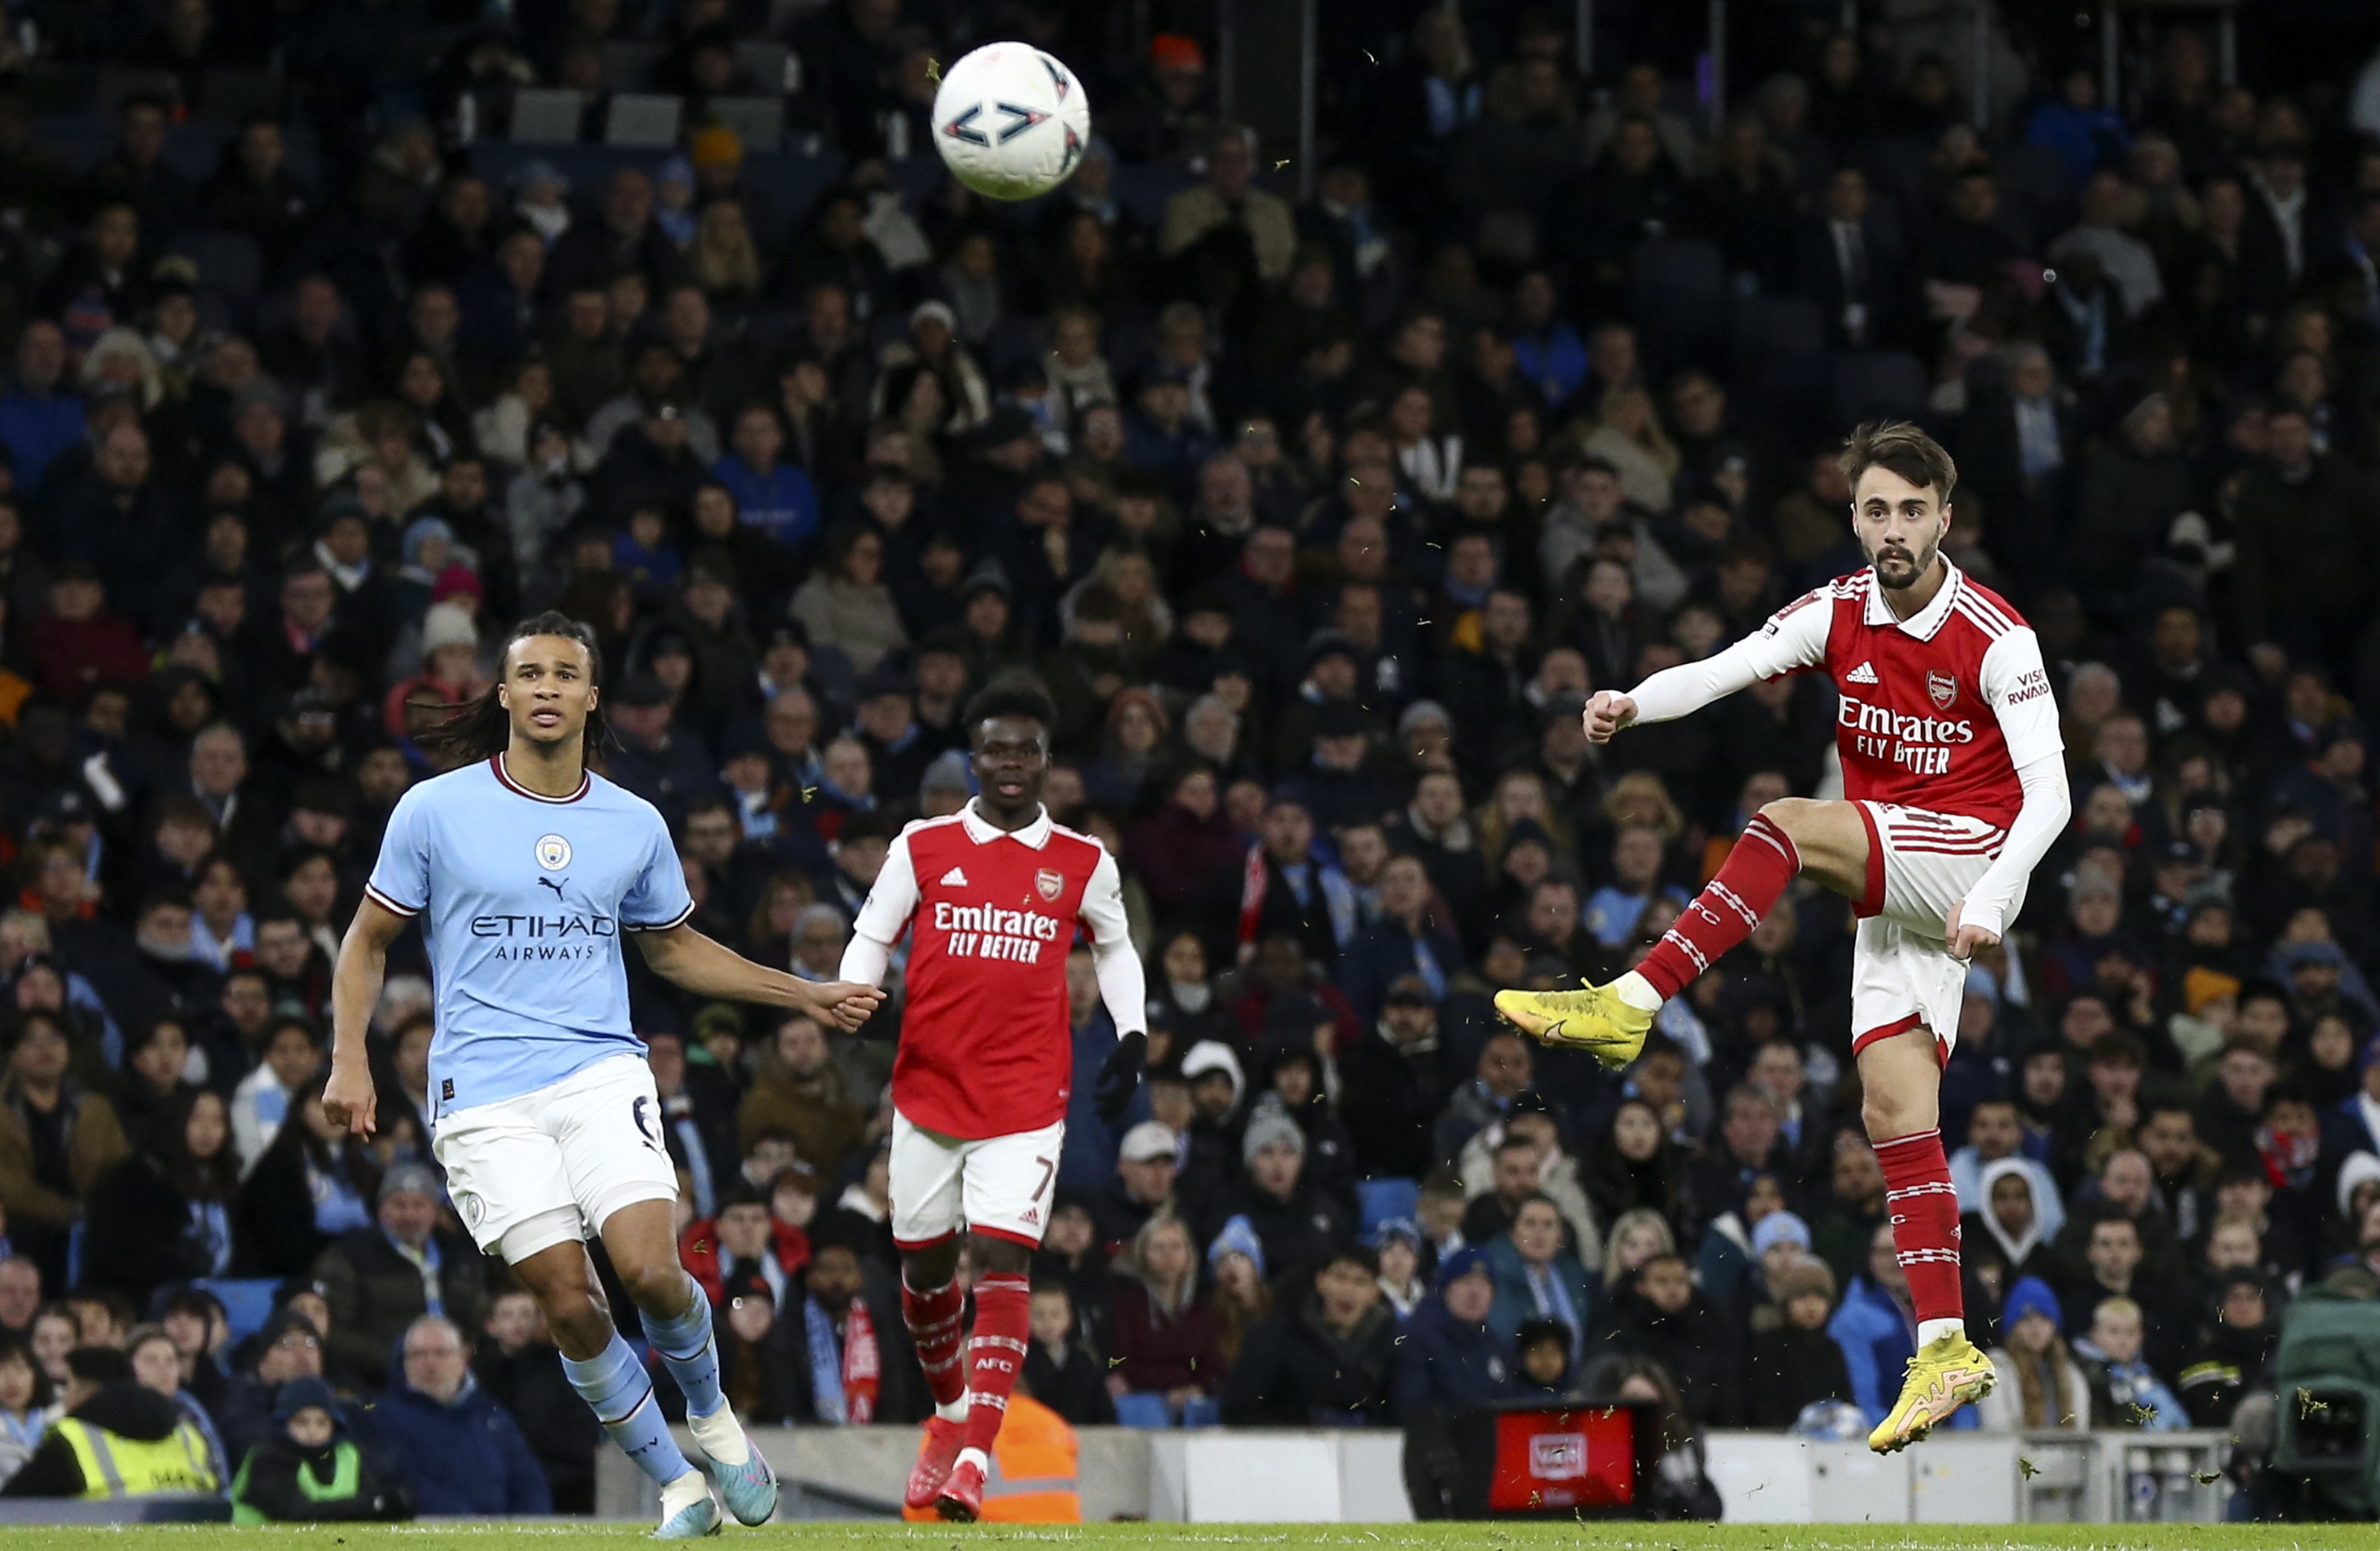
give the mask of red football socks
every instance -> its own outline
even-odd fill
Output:
[[[967,1399],[969,1406],[964,1448],[980,1449],[988,1459],[1004,1419],[1005,1411],[1026,1353],[1029,1335],[1029,1278],[1020,1274],[982,1276],[974,1286],[976,1315],[971,1343]]]
[[[935,1405],[947,1406],[956,1403],[965,1392],[966,1377],[962,1359],[965,1294],[954,1279],[931,1291],[920,1292],[909,1287],[905,1274],[901,1282],[902,1307],[905,1321]]]
[[[1800,869],[1800,858],[1791,839],[1764,815],[1755,815],[1713,878],[1635,968],[1664,1000],[1675,996],[1727,951],[1741,943],[1779,900]]]
[[[1884,1176],[1897,1260],[1907,1278],[1915,1321],[1963,1319],[1959,1206],[1937,1128],[1873,1143]]]

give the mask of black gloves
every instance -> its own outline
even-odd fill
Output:
[[[1114,1048],[1103,1064],[1097,1080],[1094,1097],[1096,1113],[1111,1126],[1120,1121],[1129,1108],[1142,1078],[1146,1057],[1147,1033],[1135,1031],[1120,1036]]]

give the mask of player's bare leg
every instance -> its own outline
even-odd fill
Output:
[[[1749,934],[1798,875],[1809,877],[1830,890],[1857,900],[1866,891],[1869,842],[1860,810],[1849,801],[1784,798],[1766,804],[1746,828],[1718,871],[1638,966],[1603,986],[1557,992],[1500,991],[1495,1008],[1507,1020],[1543,1043],[1586,1048],[1609,1067],[1622,1067],[1636,1058],[1662,1004]]]
[[[775,1512],[779,1488],[768,1462],[751,1445],[724,1398],[709,1299],[678,1260],[672,1202],[650,1198],[613,1211],[601,1229],[606,1250],[638,1312],[648,1339],[686,1399],[688,1428],[712,1465],[722,1501],[740,1523],[766,1523]]]
[[[970,1342],[966,1395],[967,1414],[956,1460],[932,1503],[944,1520],[971,1522],[979,1517],[990,1456],[1025,1357],[1029,1338],[1029,1272],[1032,1246],[1011,1238],[974,1232],[968,1238],[968,1252],[979,1272],[974,1286],[976,1319]]]
[[[1991,1363],[1965,1336],[1960,1260],[1959,1209],[1938,1130],[1940,1054],[1934,1033],[1921,1025],[1875,1039],[1859,1050],[1857,1060],[1864,1093],[1863,1121],[1883,1170],[1897,1259],[1907,1279],[1919,1335],[1900,1397],[1870,1437],[1871,1448],[1887,1453],[1921,1440],[1961,1406],[1988,1395],[1997,1379]]]
[[[541,1250],[513,1264],[514,1274],[543,1310],[572,1386],[591,1407],[604,1429],[628,1458],[662,1488],[662,1538],[691,1538],[717,1533],[722,1518],[703,1472],[687,1460],[670,1434],[641,1363],[621,1336],[584,1244],[574,1239]]]
[[[905,1494],[905,1504],[911,1509],[931,1509],[950,1476],[964,1444],[968,1412],[964,1294],[956,1284],[955,1274],[961,1241],[954,1233],[938,1242],[904,1250],[901,1286],[904,1315],[934,1403]]]

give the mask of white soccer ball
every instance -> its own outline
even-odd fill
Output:
[[[1044,194],[1065,180],[1080,161],[1091,133],[1087,93],[1072,71],[1056,58],[1024,42],[1002,42],[977,48],[945,70],[933,104],[934,138],[945,163],[963,184],[985,197],[1013,200]]]

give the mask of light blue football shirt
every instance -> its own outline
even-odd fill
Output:
[[[571,798],[543,797],[512,782],[498,757],[442,775],[409,788],[393,812],[367,891],[378,903],[402,915],[421,915],[434,975],[436,1028],[428,1062],[432,1117],[537,1092],[606,1057],[643,1051],[631,1023],[620,932],[673,927],[690,918],[694,908],[667,826],[652,805],[592,772]]]

